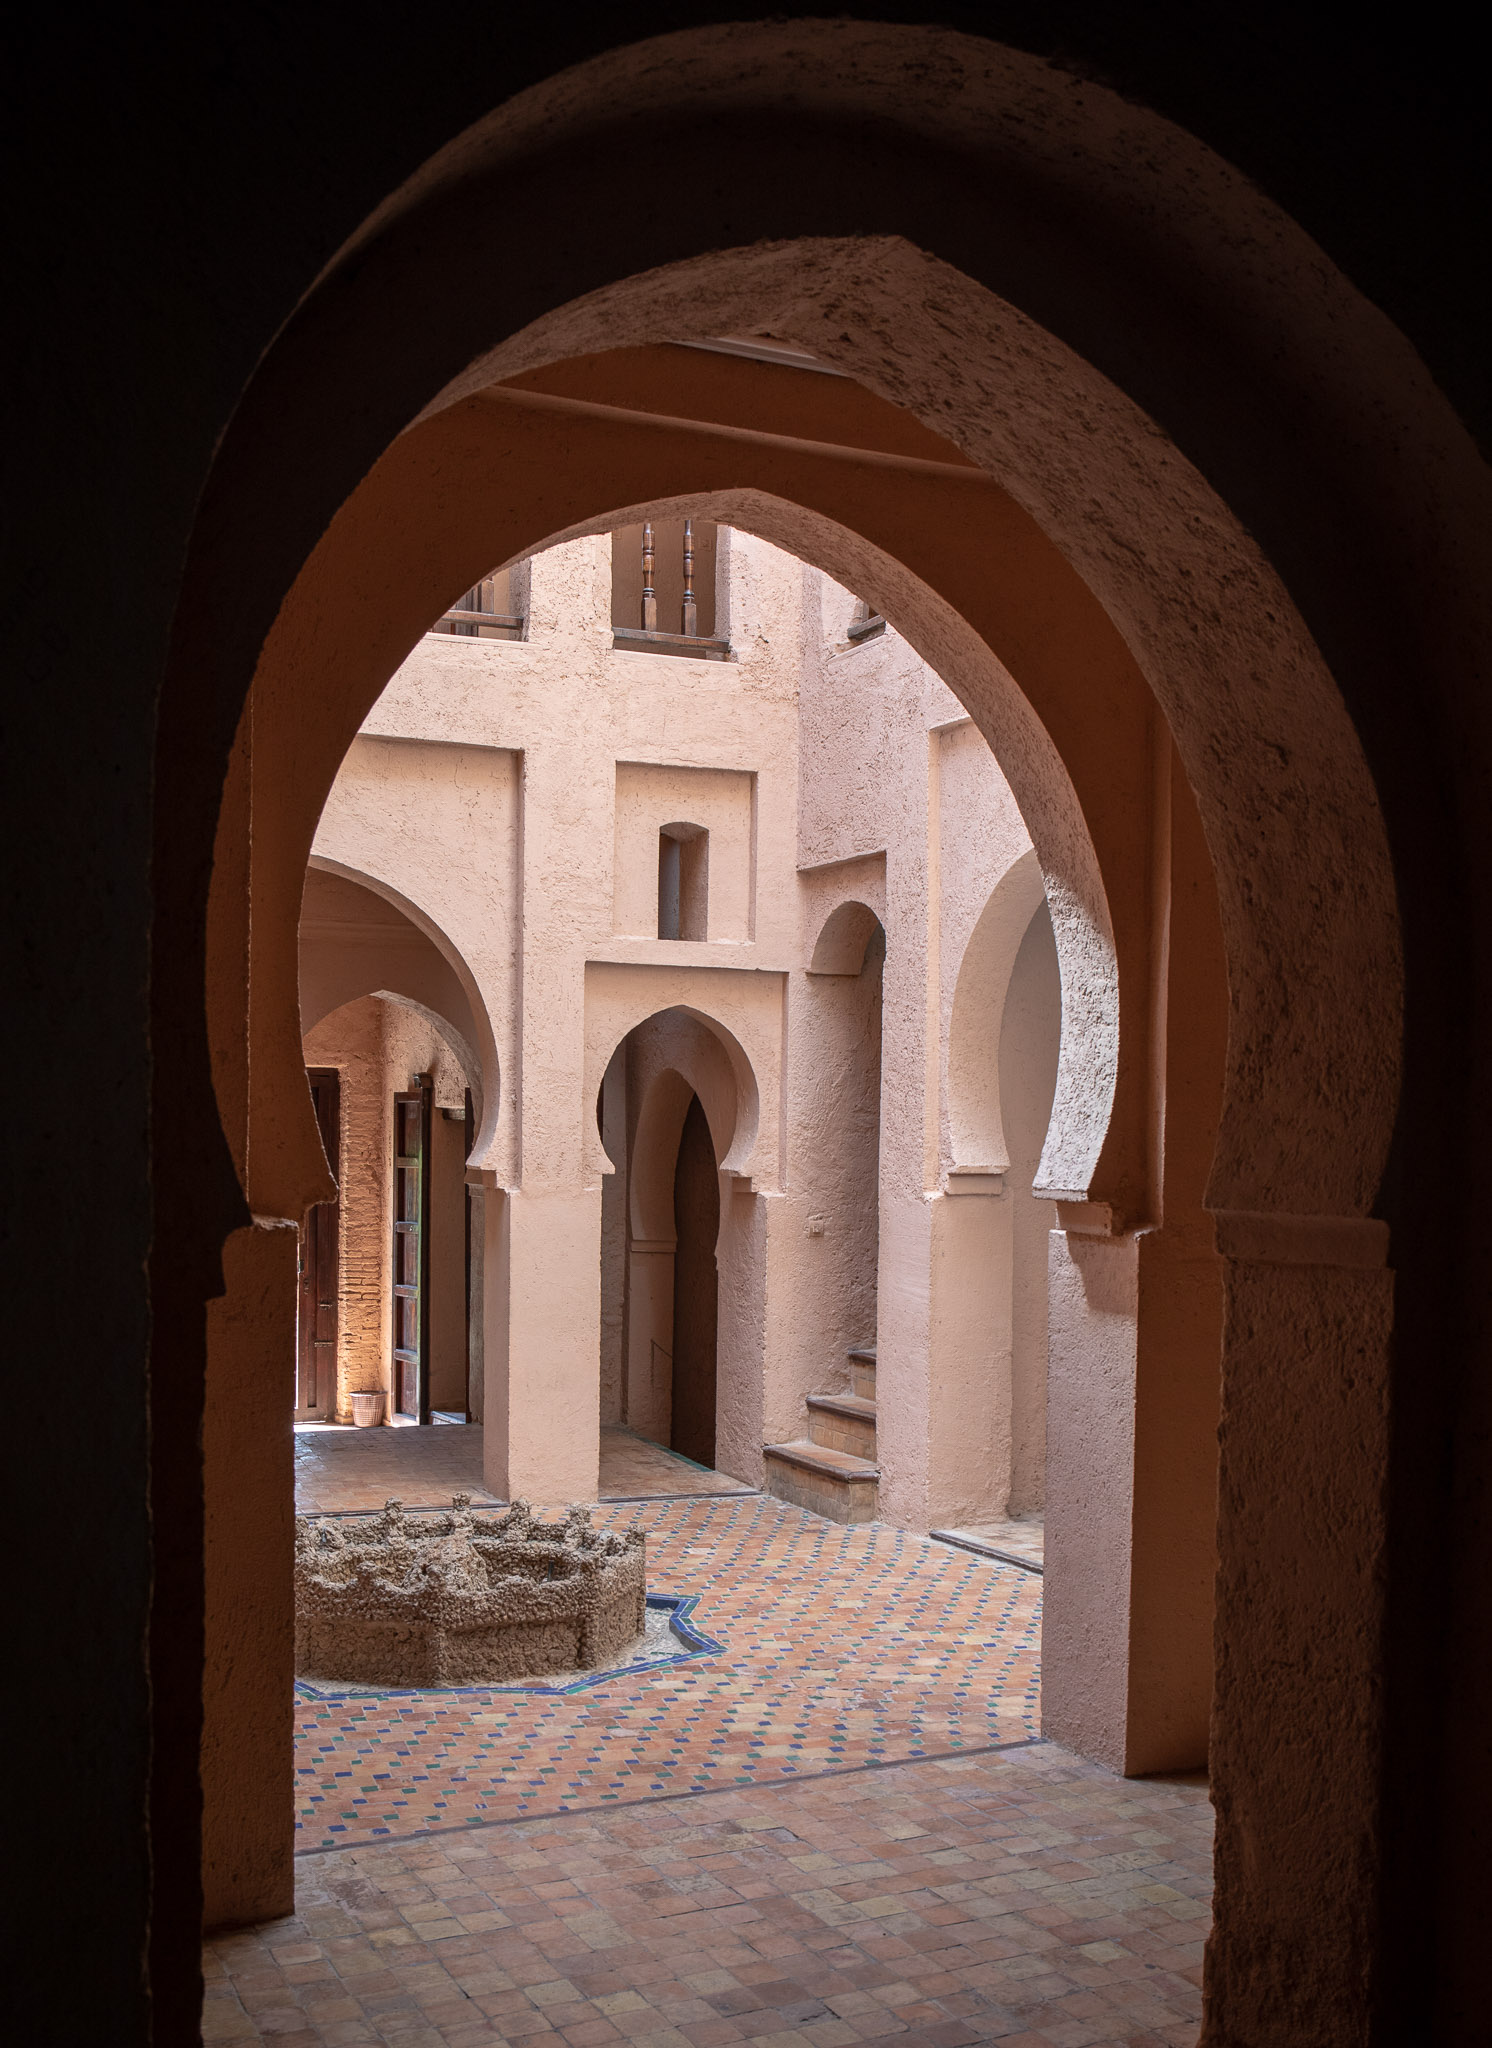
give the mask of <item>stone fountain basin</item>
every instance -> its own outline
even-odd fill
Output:
[[[476,1522],[466,1498],[457,1495],[450,1515],[410,1517],[392,1500],[381,1515],[356,1524],[299,1517],[296,1548],[296,1670],[302,1677],[400,1688],[496,1683],[560,1672],[585,1671],[613,1659],[645,1632],[645,1543],[642,1531],[595,1531],[585,1508],[570,1508],[558,1523],[540,1522],[523,1502],[496,1521]]]

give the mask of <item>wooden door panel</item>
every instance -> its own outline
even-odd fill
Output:
[[[305,1420],[329,1420],[336,1409],[339,1326],[339,1198],[311,1208],[300,1233],[297,1350],[296,1417]],[[340,1175],[340,1079],[335,1069],[309,1069],[308,1080],[327,1161],[334,1175]]]
[[[432,1088],[427,1076],[416,1076],[416,1088],[394,1096],[392,1295],[393,1402],[397,1413],[419,1423],[428,1423],[430,1191]]]

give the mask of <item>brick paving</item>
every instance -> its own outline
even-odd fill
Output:
[[[304,1849],[729,1785],[1028,1739],[1039,1733],[1039,1577],[877,1524],[843,1527],[762,1494],[737,1499],[654,1502],[595,1510],[597,1525],[648,1529],[648,1592],[697,1596],[692,1623],[722,1646],[719,1653],[572,1693],[490,1687],[330,1698],[303,1693],[298,1703],[297,1799],[299,1846]]]
[[[1039,1577],[878,1525],[846,1529],[764,1496],[648,1503],[597,1510],[597,1521],[649,1528],[649,1591],[698,1596],[694,1621],[722,1645],[719,1654],[559,1696],[494,1688],[301,1700],[298,1705],[299,1883],[295,1918],[222,1937],[209,1945],[205,2040],[460,2048],[521,2041],[704,2048],[735,2041],[947,2047],[995,2039],[1016,2048],[1127,2048],[1195,2042],[1210,1879],[1210,1805],[1200,1784],[1120,1781],[1038,1739]]]
[[[210,1944],[204,2040],[273,2040],[285,2048],[387,2043],[403,2048],[481,2048],[516,2041],[590,2048],[629,2041],[641,2048],[714,2048],[732,2041],[839,2048],[861,2042],[932,2048],[995,2040],[1014,2048],[1180,2048],[1197,2040],[1201,1948],[1208,1920],[1210,1807],[1200,1787],[1119,1780],[1048,1745],[438,1835],[420,1841],[319,1854],[302,1861],[297,1915]]]

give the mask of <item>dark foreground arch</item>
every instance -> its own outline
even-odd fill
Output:
[[[765,236],[899,234],[981,279],[1085,354],[1153,415],[1254,534],[1305,616],[1362,733],[1387,818],[1407,941],[1409,1060],[1394,1168],[1380,1208],[1393,1222],[1400,1305],[1382,1635],[1369,1647],[1383,1688],[1371,1701],[1384,1791],[1341,1874],[1375,1958],[1357,2033],[1422,2023],[1425,1974],[1442,1986],[1446,2040],[1474,2009],[1475,1822],[1487,1788],[1470,1761],[1486,1704],[1486,1532],[1445,1463],[1459,1391],[1492,1382],[1474,1369],[1479,1222],[1452,1198],[1485,1148],[1488,1087],[1470,1063],[1473,988],[1485,961],[1475,777],[1492,754],[1467,656],[1486,641],[1465,568],[1484,504],[1467,441],[1395,331],[1358,299],[1323,340],[1310,265],[1256,266],[1249,235],[1210,237],[1215,260],[1196,262],[1192,182],[1182,158],[1152,153],[1157,204],[1113,208],[1114,185],[1065,159],[978,166],[939,140],[866,126],[876,73],[836,54],[837,94],[821,126],[772,118],[783,67],[759,65],[733,132],[656,119],[658,162],[729,160],[734,175],[697,175],[664,243],[609,211],[607,264],[557,277],[584,182],[522,178],[532,235],[495,327],[479,303],[464,341],[410,319],[395,330],[363,315],[422,237],[445,278],[465,258],[410,209],[307,288],[359,221],[493,93],[464,79],[465,108],[451,119],[450,52],[468,32],[426,21],[427,69],[391,62],[378,93],[303,108],[294,95],[323,69],[243,23],[237,65],[208,50],[162,66],[158,107],[130,102],[111,35],[88,58],[101,121],[81,148],[108,147],[110,105],[139,130],[160,114],[158,152],[134,180],[69,169],[49,191],[78,206],[37,236],[38,315],[54,321],[59,357],[37,368],[35,456],[19,494],[41,518],[38,560],[18,666],[40,714],[28,766],[39,790],[73,790],[84,807],[50,874],[28,858],[42,934],[68,929],[69,971],[35,988],[79,1071],[93,1068],[102,1021],[120,1088],[95,1136],[117,1169],[83,1214],[114,1312],[103,1373],[95,1335],[76,1347],[77,1379],[108,1418],[94,1478],[40,1590],[52,1602],[65,1563],[86,1599],[105,1548],[113,1561],[108,1615],[69,1636],[80,1684],[49,1722],[79,1804],[77,1830],[50,1816],[49,1841],[86,1831],[119,1886],[91,1921],[38,1885],[38,1959],[55,1927],[96,1945],[90,1986],[76,1989],[77,2040],[143,2036],[140,1944],[153,1923],[160,2039],[190,2038],[201,1504],[195,1476],[202,1317],[224,1235],[242,1215],[237,1179],[215,1142],[201,1015],[203,909],[222,767],[254,660],[297,567],[360,476],[407,420],[502,331],[647,265]],[[1340,100],[1339,69],[1286,39],[1289,55],[1256,90],[1239,77],[1190,93],[1191,124],[1234,158],[1295,178],[1349,266],[1382,258],[1372,281],[1428,342],[1447,381],[1463,377],[1456,306],[1366,197],[1341,199],[1329,131],[1278,121],[1281,90]],[[283,348],[240,405],[198,519],[197,582],[160,731],[152,1033],[144,1025],[146,730],[183,548],[211,452],[257,359],[288,319]],[[1177,90],[1174,30],[1097,32],[1064,16],[1068,47],[1150,102]],[[154,1232],[155,1470],[148,1517],[142,1486],[144,1301],[135,1275]],[[111,660],[100,663],[98,632],[70,629],[78,558],[110,560]],[[1361,161],[1397,156],[1413,196],[1438,143],[1410,117],[1407,130],[1365,120]],[[196,275],[216,326],[160,349],[158,285]],[[571,29],[568,43],[503,48],[503,78],[539,78],[590,50]],[[152,1554],[156,1617],[154,1707],[143,1692],[138,1644]],[[1425,1523],[1446,1528],[1446,1605],[1422,1579]],[[79,764],[61,701],[95,707],[96,755]],[[154,1742],[154,1875],[136,1831]],[[141,1150],[146,1057],[157,1071],[154,1167]],[[263,122],[283,154],[260,181],[244,177]],[[1466,1456],[1483,1456],[1485,1411],[1460,1413]],[[1234,51],[1192,45],[1196,72],[1221,77]],[[1092,118],[1093,99],[1058,75],[1057,101]],[[45,76],[78,75],[72,49],[46,53]],[[101,348],[96,295],[108,275],[113,326]],[[101,1692],[115,1710],[107,1751],[94,1734]],[[80,923],[48,915],[51,889],[85,911]],[[116,282],[126,251],[139,252],[140,283]],[[59,1499],[61,1458],[34,1467]],[[575,152],[604,178],[605,142]],[[75,263],[60,277],[55,247],[72,235]],[[391,166],[387,136],[397,131],[411,154]],[[120,426],[101,454],[99,418]]]

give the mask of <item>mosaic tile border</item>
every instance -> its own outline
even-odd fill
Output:
[[[529,1694],[556,1699],[584,1692],[604,1683],[688,1664],[702,1657],[724,1653],[726,1645],[695,1626],[692,1620],[700,1595],[646,1594],[646,1606],[655,1611],[671,1610],[669,1630],[685,1647],[677,1654],[647,1657],[633,1662],[585,1674],[562,1687],[538,1682],[468,1686],[408,1687],[348,1686],[296,1678],[295,1697],[324,1704],[367,1699],[415,1699],[432,1696],[468,1697],[498,1694]]]
[[[904,1757],[882,1757],[860,1763],[836,1765],[805,1772],[790,1764],[779,1778],[738,1777],[721,1783],[643,1794],[623,1800],[614,1793],[591,1805],[566,1803],[554,1808],[433,1824],[396,1835],[386,1827],[373,1827],[366,1839],[328,1840],[294,1848],[293,1860],[438,1840],[456,1834],[476,1835],[489,1830],[532,1827],[547,1821],[614,1815],[635,1809],[749,1793],[778,1791],[828,1781],[903,1770],[918,1765],[954,1765],[1011,1752],[1051,1748],[1049,1737],[1036,1734],[1015,1736],[988,1744],[937,1751],[920,1751]]]
[[[598,1685],[538,1680],[534,1690],[297,1698],[297,1855],[590,1810],[601,1813],[697,1793],[849,1774],[915,1760],[955,1760],[1039,1736],[1040,1577],[887,1526],[830,1524],[769,1496],[603,1507],[597,1526],[646,1528],[652,1575],[694,1593],[726,1649]],[[650,1639],[630,1661],[648,1665],[668,1643],[666,1622],[650,1611]]]

